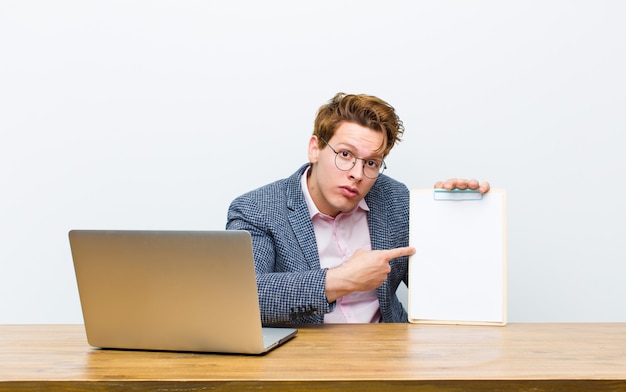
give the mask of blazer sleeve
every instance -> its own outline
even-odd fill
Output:
[[[281,323],[321,323],[325,314],[333,310],[335,304],[328,304],[325,294],[326,269],[318,268],[312,268],[310,260],[307,260],[300,246],[288,217],[290,212],[280,192],[273,192],[267,187],[239,197],[232,202],[229,209],[226,230],[245,230],[251,233],[262,324],[266,325]]]

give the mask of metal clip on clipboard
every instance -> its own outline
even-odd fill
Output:
[[[476,190],[467,189],[463,190],[457,189],[449,190],[437,188],[433,193],[434,200],[445,201],[460,201],[479,200],[483,200],[483,194]]]

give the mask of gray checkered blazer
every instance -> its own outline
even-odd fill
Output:
[[[280,323],[323,323],[323,315],[333,310],[335,305],[327,302],[324,292],[326,269],[321,269],[314,231],[300,183],[300,179],[308,164],[289,177],[267,185],[238,197],[232,202],[228,212],[227,229],[249,231],[252,237],[262,322],[264,325]],[[370,210],[368,214],[372,249],[386,249],[408,246],[409,192],[406,186],[385,175],[381,175],[365,198]],[[387,279],[377,290],[383,322],[407,322],[407,314],[395,293],[401,281],[408,282],[408,257],[391,260],[391,271]]]

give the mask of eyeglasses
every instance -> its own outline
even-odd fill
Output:
[[[338,169],[344,171],[351,170],[356,164],[357,160],[363,160],[363,172],[366,177],[371,179],[375,179],[387,168],[385,162],[379,159],[365,159],[356,157],[350,150],[343,150],[336,151],[324,138],[320,137],[321,140],[336,154],[335,159],[335,164]]]

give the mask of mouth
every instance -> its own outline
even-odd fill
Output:
[[[359,193],[358,189],[353,187],[347,186],[343,186],[339,188],[341,189],[340,190],[343,195],[350,198],[355,197],[359,195]]]

